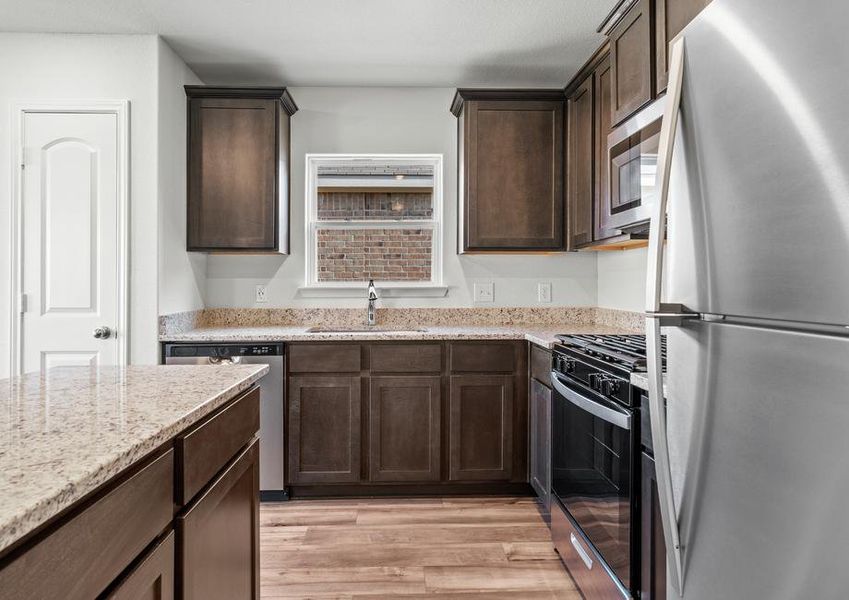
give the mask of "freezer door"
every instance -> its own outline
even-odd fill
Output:
[[[691,600],[726,598],[768,598],[772,600],[807,598],[845,598],[849,584],[846,556],[849,551],[849,520],[845,506],[849,495],[849,339],[696,321],[679,328],[664,329],[668,346],[668,432],[674,494],[679,515],[684,564],[684,599]]]
[[[816,3],[754,0],[715,0],[684,30],[685,56],[680,122],[673,154],[670,185],[668,263],[665,300],[702,312],[831,324],[849,324],[849,278],[846,274],[849,251],[849,117],[849,46],[846,38],[849,4],[846,0],[820,0]]]

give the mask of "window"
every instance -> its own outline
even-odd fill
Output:
[[[373,278],[380,288],[429,288],[441,285],[442,155],[307,155],[307,247],[306,286],[314,288],[362,288],[364,283]]]

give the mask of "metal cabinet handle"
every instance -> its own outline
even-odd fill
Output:
[[[93,333],[93,337],[97,339],[108,339],[112,336],[113,332],[111,328],[107,326],[100,326],[95,329]]]
[[[660,327],[681,318],[692,317],[679,308],[671,316],[667,306],[661,304],[663,258],[663,242],[665,237],[670,171],[673,148],[678,122],[683,79],[684,58],[684,39],[682,35],[672,43],[667,93],[667,99],[660,132],[656,181],[657,194],[651,217],[648,256],[646,303],[647,318],[646,325],[648,391],[652,435],[656,465],[659,505],[669,561],[672,584],[680,596],[683,592],[684,575],[683,570],[682,547],[673,491],[668,442],[666,415],[663,399],[661,347]]]
[[[574,533],[570,531],[570,541],[573,547],[576,551],[581,559],[584,563],[588,570],[591,570],[593,566],[593,562],[587,551],[580,542]]]

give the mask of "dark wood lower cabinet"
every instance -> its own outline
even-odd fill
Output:
[[[165,538],[154,547],[113,591],[106,596],[107,600],[174,600],[175,535],[171,531]]]
[[[188,511],[177,518],[179,579],[180,597],[184,600],[255,600],[259,598],[259,447],[257,438],[244,449],[212,483]]]
[[[490,374],[486,375],[455,375],[451,377],[449,428],[450,464],[450,479],[454,481],[475,480],[509,480],[512,476],[513,426],[513,391],[514,381],[512,376]]]
[[[641,520],[641,600],[665,600],[667,579],[666,566],[666,547],[659,505],[655,462],[652,456],[643,451],[642,455],[641,502],[642,509]]]
[[[441,434],[441,376],[385,376],[371,378],[369,405],[369,460],[370,480],[398,482],[419,481],[436,481],[440,480]]]
[[[552,393],[550,389],[535,379],[531,379],[529,400],[530,404],[530,482],[541,501],[546,515],[550,512],[551,458],[551,413]]]
[[[289,425],[288,429],[289,483],[340,483],[361,481],[361,382],[359,376],[330,376],[313,375],[289,377]]]

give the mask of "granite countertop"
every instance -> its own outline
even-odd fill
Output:
[[[0,550],[6,548],[78,500],[249,387],[269,371],[266,365],[236,365],[228,368],[203,366],[57,367],[44,374],[35,373],[0,381],[0,531]]]
[[[525,340],[546,348],[551,348],[558,341],[555,336],[559,334],[615,334],[630,333],[628,329],[593,323],[563,323],[562,325],[538,324],[499,326],[422,326],[423,331],[393,331],[379,330],[364,332],[309,332],[307,326],[243,326],[235,325],[211,327],[200,327],[180,332],[160,335],[160,342],[249,342],[281,341],[286,342],[309,341],[358,341],[449,340],[481,340],[492,339]]]
[[[637,372],[635,373],[631,373],[630,380],[631,384],[639,388],[648,391],[648,377],[647,373],[641,372]],[[664,397],[667,397],[667,381],[665,373],[663,376],[663,391]]]

